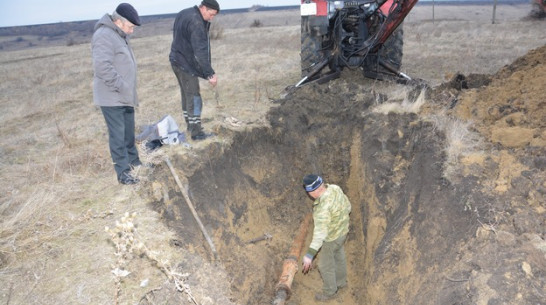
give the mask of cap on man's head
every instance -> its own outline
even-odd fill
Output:
[[[323,180],[320,176],[313,174],[308,174],[310,175],[306,175],[303,179],[303,184],[304,188],[307,192],[311,192],[315,190],[321,185],[323,184]]]
[[[202,0],[201,5],[203,5],[209,8],[209,9],[213,9],[217,11],[218,13],[220,12],[220,8],[219,3],[215,0]]]
[[[138,14],[135,8],[131,5],[127,3],[120,3],[116,9],[116,13],[123,17],[133,24],[137,26],[141,26],[141,22]]]

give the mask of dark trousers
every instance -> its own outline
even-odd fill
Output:
[[[201,123],[202,101],[199,84],[198,77],[192,75],[184,71],[179,67],[173,64],[171,64],[174,73],[177,79],[180,88],[181,96],[182,109],[185,121],[186,121],[188,131],[190,131],[192,135],[196,135],[202,132]]]
[[[134,108],[129,106],[116,106],[112,107],[100,107],[104,116],[108,130],[109,138],[109,143],[110,153],[114,164],[114,168],[117,174],[118,180],[122,177],[123,174],[129,172],[132,166],[140,165],[140,162],[137,149],[135,143],[135,129]]]

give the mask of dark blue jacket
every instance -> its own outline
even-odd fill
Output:
[[[201,78],[207,79],[214,75],[215,73],[211,65],[211,58],[209,34],[210,22],[204,20],[197,6],[183,10],[178,13],[174,23],[173,32],[173,40],[169,57],[170,62],[188,73]]]

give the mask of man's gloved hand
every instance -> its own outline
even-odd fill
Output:
[[[310,270],[312,267],[312,257],[308,254],[307,254],[303,257],[302,266],[302,272],[305,274],[307,274]]]

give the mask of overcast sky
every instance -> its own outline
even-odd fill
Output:
[[[98,19],[106,13],[110,13],[114,11],[118,4],[122,2],[127,2],[133,5],[140,15],[149,15],[175,13],[183,9],[200,3],[201,0],[123,0],[119,1],[97,0],[0,0],[0,27],[75,21]],[[299,5],[300,0],[217,0],[219,2],[221,9],[246,8],[256,5],[271,6]]]

